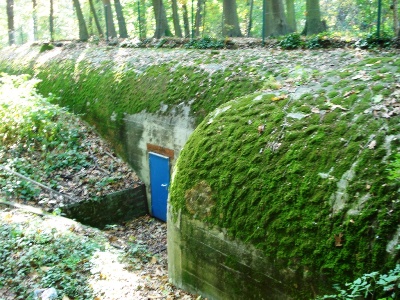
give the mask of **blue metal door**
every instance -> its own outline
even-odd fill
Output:
[[[169,158],[155,153],[149,152],[150,176],[151,200],[152,214],[153,216],[166,222],[167,209],[168,189],[170,181]]]

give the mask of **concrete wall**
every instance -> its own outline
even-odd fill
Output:
[[[183,215],[174,215],[169,207],[168,218],[168,268],[170,280],[173,284],[181,288],[201,295],[210,299],[224,299],[228,300],[241,299],[267,299],[271,300],[278,299],[291,299],[290,294],[300,286],[295,285],[289,286],[288,282],[296,282],[297,274],[289,269],[279,269],[276,261],[270,261],[258,250],[251,245],[230,239],[220,230],[210,228],[205,224]]]
[[[137,217],[145,215],[148,213],[146,194],[144,185],[139,185],[138,187],[120,191],[102,197],[96,200],[90,200],[77,203],[70,206],[67,206],[62,209],[63,213],[69,218],[74,219],[84,224],[100,228],[102,228],[107,225],[119,223],[131,220]]]
[[[184,146],[190,135],[195,130],[194,119],[189,115],[190,107],[182,105],[165,114],[167,106],[163,107],[162,111],[157,115],[144,112],[133,115],[127,115],[125,118],[125,149],[128,162],[136,172],[141,180],[145,183],[146,187],[149,210],[151,213],[151,189],[149,163],[149,152],[154,152],[166,156],[170,158],[170,166],[172,170],[181,150]]]

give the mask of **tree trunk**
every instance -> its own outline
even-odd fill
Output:
[[[33,7],[32,13],[33,31],[33,39],[35,42],[38,38],[38,27],[37,22],[38,24],[37,15],[37,2],[36,0],[32,0],[32,9]]]
[[[203,16],[202,14],[204,5],[205,5],[205,1],[203,0],[198,0],[197,3],[195,19],[195,36],[198,37],[200,36],[200,27],[202,26],[202,22]]]
[[[158,39],[164,36],[172,36],[167,20],[165,8],[163,4],[162,0],[152,0],[154,11],[156,22],[156,29],[154,35],[154,37]]]
[[[54,0],[50,0],[50,5],[49,22],[50,40],[50,41],[54,41]]]
[[[142,29],[141,31],[145,39],[147,36],[147,14],[146,9],[143,9],[141,13]],[[146,0],[139,0],[141,4],[142,7],[146,7]]]
[[[286,16],[284,10],[284,6],[282,0],[277,0],[269,1],[267,0],[266,11],[266,15],[265,20],[266,18],[265,27],[266,25],[265,32],[266,36],[275,36],[284,35],[291,32],[286,20]]]
[[[179,20],[178,7],[177,0],[171,0],[172,9],[173,23],[175,33],[175,37],[176,36],[180,38],[182,37],[182,32]]]
[[[114,0],[115,8],[118,22],[119,30],[119,34],[121,38],[128,38],[128,36],[125,19],[123,15],[122,4],[121,6],[120,0]]]
[[[250,37],[251,36],[252,22],[253,20],[252,19],[254,4],[254,0],[250,0],[249,5],[249,15],[248,24],[247,33],[247,37]]]
[[[237,12],[237,9],[236,0],[223,0],[223,13],[224,17],[223,28],[223,34],[228,37],[241,37],[242,35],[240,30]]]
[[[320,33],[326,30],[326,26],[324,24],[321,20],[321,17],[319,0],[306,0],[306,22],[305,27],[303,31],[303,34],[307,35],[311,35]]]
[[[289,28],[290,31],[293,32],[297,31],[296,21],[295,14],[295,9],[294,0],[286,0],[287,16],[287,21]]]
[[[189,38],[190,36],[190,28],[188,15],[188,11],[186,3],[183,3],[182,6],[183,19],[184,25],[184,30],[185,38]]]
[[[272,1],[270,0],[263,0],[264,2],[265,10],[264,31],[264,35],[267,37],[273,35],[274,19],[274,17],[272,9]]]
[[[15,37],[14,18],[14,0],[7,0],[7,12],[8,30],[8,35],[9,45],[11,45],[15,44]]]
[[[393,17],[394,27],[393,25],[395,35],[399,38],[400,38],[399,20],[398,9],[398,0],[393,0]]]
[[[89,35],[87,29],[86,23],[84,19],[79,0],[73,0],[73,3],[76,11],[79,27],[79,40],[82,41],[86,41],[89,39]]]
[[[93,0],[89,0],[90,8],[91,11],[93,16],[99,36],[103,36],[103,32],[97,15],[96,10],[94,5]]]
[[[110,0],[102,0],[103,4],[105,8],[106,26],[106,38],[113,38],[117,37],[117,35],[116,30],[114,25],[113,16]]]

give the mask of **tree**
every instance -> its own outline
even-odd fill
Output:
[[[36,0],[32,0],[32,13],[33,31],[33,39],[35,42],[38,38],[38,32],[37,9],[37,2]]]
[[[89,37],[89,35],[87,29],[86,23],[84,19],[80,4],[79,0],[73,0],[73,2],[77,16],[79,27],[79,39],[82,41],[87,41]]]
[[[117,35],[113,19],[113,15],[111,5],[110,0],[102,0],[105,9],[106,21],[106,38],[108,39],[109,37],[114,38],[112,37],[117,37]]]
[[[14,18],[14,0],[7,0],[7,8],[6,6],[7,12],[8,30],[8,37],[9,45],[11,45],[15,44],[15,37]]]
[[[121,38],[128,38],[128,34],[127,32],[125,19],[123,13],[122,6],[120,2],[120,0],[114,0],[115,8],[119,29],[119,34]]]
[[[54,0],[50,0],[50,5],[49,22],[49,27],[50,37],[50,41],[54,41]]]
[[[103,31],[100,25],[100,24],[96,11],[93,1],[94,0],[89,0],[90,9],[93,16],[93,18],[95,22],[98,33],[101,37],[103,35]]]
[[[393,0],[393,5],[392,3],[393,11],[393,26],[395,35],[400,38],[399,20],[398,11],[398,0]]]
[[[180,37],[182,37],[182,32],[179,20],[178,7],[177,0],[173,0],[171,1],[172,9],[173,23],[175,34],[175,36]]]
[[[225,36],[232,37],[240,37],[242,36],[239,25],[236,0],[223,0],[223,13],[224,17],[223,28],[223,33]]]
[[[302,33],[302,34],[307,35],[311,35],[320,33],[326,30],[326,25],[321,20],[320,5],[319,0],[306,0],[306,20],[305,27]]]
[[[172,36],[172,34],[169,28],[168,22],[167,20],[165,8],[162,0],[152,0],[156,22],[156,27],[154,35],[155,38],[160,38],[164,36]]]
[[[269,1],[265,0],[263,1],[267,1],[266,6],[266,15],[265,17],[266,21],[264,25],[265,27],[265,36],[274,36],[285,35],[293,30],[287,25],[286,17],[282,0],[275,0]]]
[[[190,37],[190,27],[188,13],[187,4],[186,0],[184,0],[182,3],[182,12],[183,16],[184,30],[184,35],[186,38]]]
[[[294,0],[286,0],[287,19],[287,21],[289,28],[290,31],[294,32],[297,30],[295,14],[295,9]]]
[[[203,0],[198,0],[197,3],[195,19],[195,36],[200,36],[200,27],[202,26],[203,14],[203,8],[205,5],[205,1]]]
[[[249,0],[249,15],[248,24],[247,33],[247,37],[250,37],[251,35],[252,25],[253,19],[252,14],[253,16],[254,0]]]

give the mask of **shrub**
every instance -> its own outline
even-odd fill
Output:
[[[291,34],[284,36],[282,40],[280,41],[278,45],[284,49],[290,50],[291,49],[296,49],[303,46],[304,43],[301,38],[300,34],[296,33],[291,33]]]
[[[195,40],[191,40],[190,42],[185,44],[185,48],[192,49],[220,49],[224,48],[225,44],[223,41],[217,40],[210,37],[206,37],[199,39]]]

